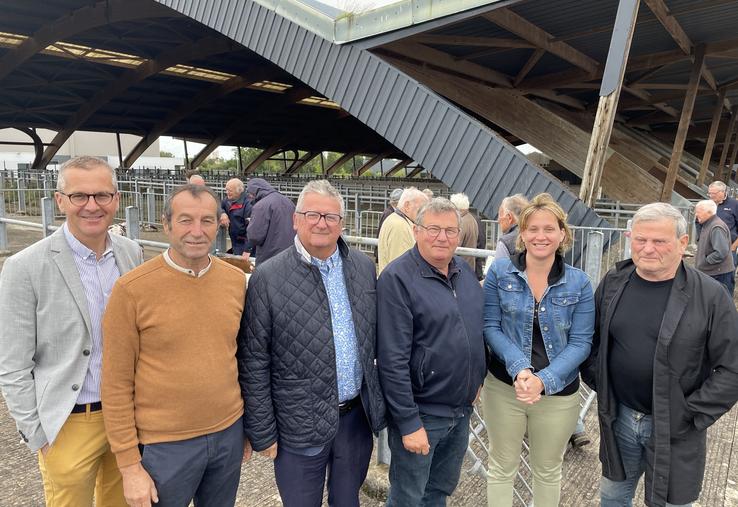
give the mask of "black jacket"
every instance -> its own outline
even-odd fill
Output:
[[[279,440],[295,448],[315,447],[325,444],[335,436],[339,419],[335,350],[328,297],[318,268],[305,262],[293,245],[265,263],[259,265],[250,279],[238,343],[239,379],[245,403],[245,432],[255,450],[264,450]],[[339,238],[339,246],[364,378],[361,389],[361,400],[374,433],[385,427],[385,407],[375,365],[376,320],[376,283],[375,266],[366,255],[349,247]]]
[[[378,309],[377,349],[380,378],[392,420],[404,436],[421,428],[420,413],[449,417],[459,416],[471,405],[484,378],[486,370],[483,330],[483,298],[482,289],[469,265],[458,257],[453,258],[447,280],[422,258],[416,245],[391,263],[383,270],[377,283]]]
[[[666,503],[683,504],[696,500],[700,493],[704,471],[706,446],[706,429],[731,408],[738,398],[738,314],[724,287],[713,279],[691,267],[681,264],[674,280],[663,319],[654,357],[653,413],[653,430],[646,458],[645,500],[648,506],[661,507]],[[610,378],[619,372],[609,370],[609,325],[622,292],[635,268],[631,259],[619,263],[604,277],[595,294],[596,321],[592,352],[581,368],[582,377],[587,384],[597,391],[599,420],[601,433],[600,456],[604,476],[615,481],[624,481],[625,475],[613,428],[618,415],[617,403],[609,382]]]

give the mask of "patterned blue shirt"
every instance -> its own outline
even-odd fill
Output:
[[[343,402],[354,398],[359,395],[362,383],[363,374],[360,362],[356,336],[350,303],[344,277],[342,258],[338,247],[329,258],[324,261],[311,256],[295,236],[296,247],[306,261],[310,258],[310,263],[318,267],[328,296],[331,315],[335,352],[339,402]]]

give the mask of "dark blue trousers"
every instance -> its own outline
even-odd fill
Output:
[[[142,465],[154,480],[157,489],[159,500],[156,507],[187,507],[193,499],[195,507],[225,507],[234,505],[239,482],[243,455],[244,437],[242,417],[233,424],[222,431],[182,441],[158,443],[143,446]]]
[[[472,409],[469,406],[461,417],[440,417],[420,413],[423,426],[427,434],[430,447],[429,455],[415,454],[408,451],[403,447],[401,431],[391,421],[388,427],[388,442],[391,452],[391,458],[389,475],[390,487],[386,507],[445,507],[447,498],[452,494],[458,483],[464,458],[468,444],[469,422]]]
[[[359,490],[366,477],[373,447],[373,437],[363,408],[360,404],[339,419],[338,431],[334,439],[325,445],[321,451],[311,456],[279,447],[274,464],[276,481],[284,507],[321,507],[327,472],[328,504],[332,507],[359,507]]]

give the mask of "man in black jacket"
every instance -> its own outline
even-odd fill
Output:
[[[461,218],[455,206],[448,199],[436,198],[422,207],[418,213],[414,230],[416,246],[385,267],[377,283],[378,315],[377,343],[379,372],[390,416],[388,440],[392,455],[389,474],[390,488],[387,506],[412,507],[423,505],[443,505],[456,487],[468,442],[469,418],[485,374],[485,352],[483,334],[483,291],[470,266],[454,253],[459,241]]]
[[[274,459],[276,481],[284,507],[317,507],[321,505],[327,470],[329,505],[359,507],[358,491],[366,476],[373,446],[372,433],[383,429],[385,408],[375,364],[376,316],[376,278],[374,264],[366,255],[348,247],[340,237],[344,212],[343,198],[326,180],[309,182],[300,194],[294,216],[296,235],[293,246],[258,266],[251,278],[239,338],[239,375],[245,403],[245,430],[254,450]]]
[[[597,393],[601,434],[600,459],[602,464],[601,505],[607,507],[630,505],[638,482],[645,469],[645,503],[651,507],[689,505],[699,497],[705,465],[706,429],[733,406],[738,398],[738,340],[734,337],[738,326],[738,315],[732,301],[723,287],[712,278],[683,263],[682,256],[688,242],[686,222],[678,210],[668,204],[654,203],[643,207],[633,216],[632,241],[632,259],[618,263],[600,283],[595,295],[597,318],[591,356],[582,366],[582,377]]]
[[[248,181],[246,189],[248,197],[252,202],[251,214],[246,231],[249,243],[255,248],[256,265],[258,265],[266,261],[292,245],[294,236],[293,223],[293,217],[295,206],[290,199],[279,192],[263,178],[252,178]]]

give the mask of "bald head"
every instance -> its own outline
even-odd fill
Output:
[[[204,178],[200,175],[198,174],[194,174],[189,178],[188,183],[194,185],[205,186],[206,184]]]

